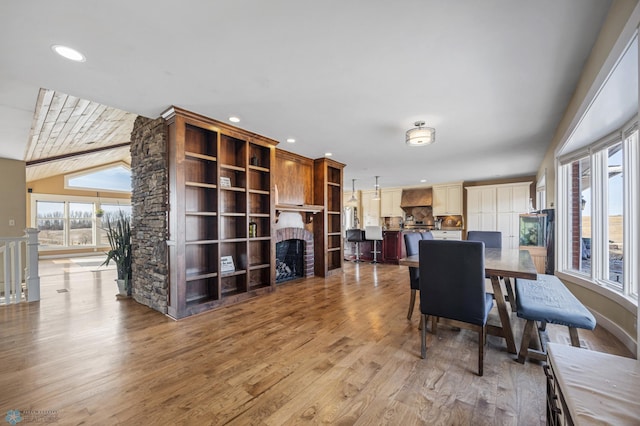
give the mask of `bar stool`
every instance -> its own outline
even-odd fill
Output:
[[[364,236],[364,232],[360,229],[350,229],[346,231],[346,238],[348,242],[355,242],[356,257],[354,260],[355,263],[362,262],[360,259],[360,248],[359,243],[365,241]]]
[[[377,258],[377,254],[381,252],[377,250],[377,242],[383,240],[382,226],[365,226],[365,239],[368,240],[373,241],[373,248],[372,252],[374,256],[373,257],[373,261],[370,263],[378,263]]]

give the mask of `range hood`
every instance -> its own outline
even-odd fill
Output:
[[[411,189],[403,189],[401,199],[400,207],[404,209],[407,208],[432,206],[432,188],[415,188]]]

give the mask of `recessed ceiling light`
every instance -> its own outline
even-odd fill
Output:
[[[240,118],[236,116],[230,116],[229,118],[229,122],[230,121],[234,123],[236,123],[240,122]]]
[[[333,155],[331,152],[326,152],[324,155],[327,157],[329,157]]]
[[[293,138],[289,138],[285,140],[287,141],[286,142],[290,143],[294,143],[297,141]]]
[[[424,183],[428,180],[424,179],[421,179],[420,182],[422,183]]]
[[[78,62],[85,62],[86,60],[84,55],[78,51],[72,48],[66,46],[60,45],[53,45],[51,47],[54,52],[67,59]]]

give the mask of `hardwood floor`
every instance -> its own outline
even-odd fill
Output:
[[[0,307],[2,346],[0,350],[0,416],[15,408],[34,421],[47,415],[61,425],[84,424],[112,425],[117,424],[235,424],[272,425],[315,423],[342,424],[541,425],[545,423],[545,386],[543,372],[538,362],[517,363],[502,339],[488,336],[483,377],[476,376],[477,333],[439,327],[437,337],[428,332],[427,359],[421,360],[418,308],[411,322],[406,319],[409,298],[408,271],[402,266],[345,263],[344,273],[327,279],[315,278],[282,284],[274,294],[176,322],[129,299],[116,301],[115,270],[97,267],[99,260],[49,260],[41,262],[42,300],[35,303]],[[592,349],[631,357],[626,349],[605,331],[598,328],[593,333],[580,330],[580,337]],[[552,340],[568,344],[566,327],[549,326]],[[518,344],[523,323],[513,315]]]

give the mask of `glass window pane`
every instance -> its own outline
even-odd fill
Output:
[[[607,166],[608,176],[608,202],[607,209],[608,223],[607,227],[608,243],[607,245],[608,257],[609,280],[618,283],[622,286],[623,280],[623,171],[622,145],[618,144],[608,149],[608,162]]]
[[[101,189],[105,190],[131,192],[131,171],[127,168],[123,166],[117,166],[109,168],[95,171],[81,175],[68,178],[68,186],[72,188]]]
[[[576,161],[571,164],[570,195],[571,247],[570,251],[571,255],[570,267],[572,270],[591,275],[591,171],[589,157]]]
[[[93,217],[94,207],[93,203],[75,203],[71,202],[69,205],[69,217],[70,215],[69,225],[70,229],[69,234],[69,245],[73,246],[84,245],[93,245]]]
[[[44,246],[64,246],[64,202],[52,202],[36,201],[36,213],[37,229],[39,230],[38,239],[39,243]]]
[[[99,229],[99,245],[108,246],[109,244],[106,234],[106,221],[111,217],[117,217],[120,211],[124,212],[127,216],[131,216],[132,212],[132,207],[129,205],[123,205],[102,203],[101,206],[104,212],[104,216],[101,220],[101,225]]]

